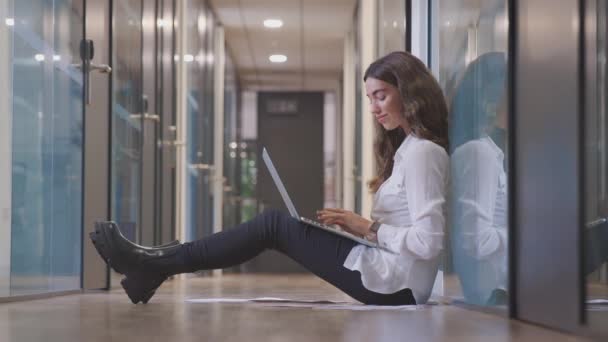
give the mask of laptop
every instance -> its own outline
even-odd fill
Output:
[[[317,228],[322,229],[331,233],[342,236],[367,246],[377,248],[396,254],[395,252],[376,243],[359,237],[347,232],[343,231],[313,220],[303,217],[298,214],[296,209],[288,194],[286,189],[278,174],[278,173],[265,147],[263,149],[262,157],[267,168],[291,216],[297,220],[304,223]]]

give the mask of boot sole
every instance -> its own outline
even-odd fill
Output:
[[[93,244],[98,253],[106,263],[109,266],[118,273],[125,275],[126,271],[119,262],[114,263],[112,259],[117,257],[112,255],[111,242],[110,234],[112,234],[113,227],[105,225],[102,223],[95,223],[95,231],[89,234]],[[141,295],[142,291],[137,280],[135,281],[127,276],[121,280],[121,285],[134,305],[140,302],[147,304],[150,299],[154,296],[157,287]],[[179,241],[174,241],[167,245],[179,244]],[[159,285],[162,284],[162,280]]]
[[[127,295],[133,304],[137,304],[141,302],[146,305],[155,293],[155,289],[149,292],[144,295],[139,295],[140,291],[141,292],[136,282],[131,281],[131,278],[126,277],[121,280],[121,285],[125,291]]]

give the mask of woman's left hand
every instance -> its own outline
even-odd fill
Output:
[[[317,211],[317,219],[326,225],[336,224],[345,230],[355,235],[362,236],[368,234],[372,221],[369,220],[350,211],[333,208],[326,208],[321,210]]]

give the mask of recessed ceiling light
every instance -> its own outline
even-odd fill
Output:
[[[42,54],[36,54],[34,57],[36,61],[41,62],[45,60],[45,56]]]
[[[5,21],[6,26],[12,27],[13,25],[14,27],[15,22],[13,18],[6,18]]]
[[[275,54],[277,55],[271,55],[269,56],[269,60],[274,63],[282,63],[287,61],[287,56],[279,54]]]
[[[266,19],[263,24],[264,24],[265,27],[270,28],[279,28],[283,26],[283,21],[279,19]]]

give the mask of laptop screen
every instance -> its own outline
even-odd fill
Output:
[[[267,148],[263,148],[262,156],[265,164],[268,169],[270,174],[282,197],[292,217],[299,218],[299,216],[280,178],[276,169],[273,164],[269,155],[266,149]]]

